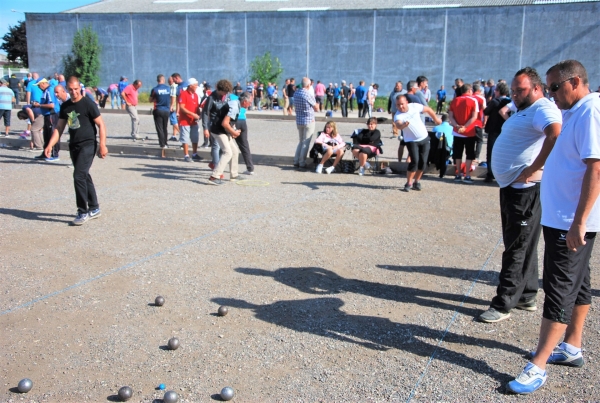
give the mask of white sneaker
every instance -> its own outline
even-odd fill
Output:
[[[372,168],[371,164],[367,161],[365,164],[365,169],[370,170]]]
[[[359,170],[358,174],[359,176],[363,176],[365,172],[365,167],[360,167]]]
[[[322,164],[318,164],[316,168],[316,171],[314,171],[318,174],[321,174],[322,172],[323,166]]]
[[[249,171],[247,170],[242,173],[244,175],[254,175],[254,171]]]
[[[325,169],[325,170],[327,174],[331,174],[335,169],[335,168],[336,167],[332,166]]]

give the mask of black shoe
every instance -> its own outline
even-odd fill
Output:
[[[197,154],[193,154],[192,157],[193,160],[196,161],[202,161],[203,159],[202,157]]]
[[[421,191],[421,186],[420,182],[415,181],[412,186],[412,189],[417,191]]]
[[[404,192],[409,192],[411,188],[411,185],[407,183],[406,183],[404,187],[400,190]]]

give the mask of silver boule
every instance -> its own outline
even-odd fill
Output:
[[[178,338],[174,337],[168,340],[168,346],[171,350],[175,350],[179,348],[180,344]]]
[[[220,306],[218,309],[218,315],[220,316],[224,316],[228,314],[228,308],[225,306]]]
[[[119,398],[123,401],[128,401],[133,395],[133,391],[131,387],[127,386],[124,386],[119,389],[118,394]]]
[[[164,403],[177,403],[178,399],[178,396],[176,392],[172,391],[167,391],[164,395],[163,399]]]
[[[223,400],[228,401],[233,399],[235,394],[234,390],[232,387],[226,386],[228,387],[225,387],[221,390],[220,395]]]
[[[158,306],[163,306],[165,302],[165,301],[164,297],[160,296],[157,296],[155,300],[155,305]]]
[[[33,383],[29,378],[25,378],[18,382],[18,387],[19,392],[23,393],[27,393],[28,392],[32,389],[33,385]]]

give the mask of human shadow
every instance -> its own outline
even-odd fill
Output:
[[[344,278],[329,270],[317,267],[301,267],[299,268],[282,268],[272,271],[254,268],[236,268],[235,271],[244,274],[274,278],[274,280],[308,294],[327,295],[349,292],[402,303],[418,305],[431,308],[457,311],[473,318],[482,312],[478,310],[461,305],[465,296],[450,293],[426,290],[411,287]],[[469,297],[466,301],[472,304],[477,304],[485,306],[489,306],[489,301]]]
[[[342,311],[343,301],[338,298],[325,297],[312,299],[280,301],[265,305],[255,304],[240,299],[228,298],[212,298],[212,302],[234,308],[252,310],[257,319],[299,332],[312,334],[354,344],[373,350],[386,351],[393,348],[423,357],[430,357],[469,369],[477,373],[486,373],[503,385],[514,377],[498,371],[481,360],[475,359],[446,347],[439,346],[439,340],[446,331],[431,329],[424,325],[396,323],[386,318],[349,314]],[[444,339],[445,344],[467,345],[502,350],[519,355],[525,354],[526,351],[506,343],[488,340],[447,332]]]
[[[142,176],[155,179],[178,180],[183,180],[192,182],[198,184],[204,184],[204,182],[198,179],[208,179],[211,172],[207,167],[204,171],[197,166],[193,167],[186,167],[166,165],[161,165],[139,164],[139,167],[121,168],[122,170],[141,173]]]
[[[16,209],[0,208],[0,214],[9,215],[19,218],[30,220],[41,221],[55,222],[66,223],[71,223],[72,219],[71,215],[59,214],[48,213],[34,212]],[[71,219],[67,220],[59,219],[52,217],[71,217]]]
[[[363,188],[367,189],[388,190],[397,190],[399,186],[384,186],[367,184],[363,183],[347,182],[343,183],[331,182],[314,182],[281,182],[282,184],[297,185],[302,185],[307,187],[313,190],[318,190],[322,188],[329,187],[342,187]]]
[[[476,270],[457,268],[434,266],[408,266],[386,265],[376,265],[376,267],[386,270],[399,272],[427,274],[442,277],[469,281],[473,281],[476,277],[478,282],[490,285],[494,285],[497,284],[498,272],[491,270],[482,271]]]

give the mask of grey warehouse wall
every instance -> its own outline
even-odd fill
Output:
[[[421,75],[428,76],[432,92],[442,84],[449,88],[457,76],[469,81],[481,78],[508,79],[521,67],[533,66],[542,74],[554,63],[567,58],[579,59],[588,69],[591,87],[595,89],[600,83],[600,20],[600,3],[594,2],[531,6],[433,9],[404,9],[306,12],[123,14],[26,14],[30,68],[46,76],[61,69],[62,56],[70,51],[73,36],[78,28],[89,25],[98,33],[102,47],[101,84],[105,86],[117,81],[120,75],[143,80],[145,91],[154,86],[156,75],[178,72],[185,78],[193,77],[213,83],[222,78],[243,82],[248,75],[250,62],[257,56],[269,51],[281,60],[285,77],[309,77],[326,83],[344,80],[357,84],[361,80],[380,83],[380,93],[388,93],[397,80],[407,81]]]

